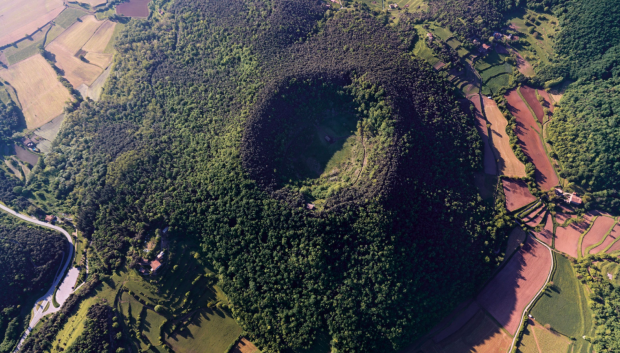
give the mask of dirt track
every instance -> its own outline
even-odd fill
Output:
[[[507,264],[485,287],[477,298],[478,303],[488,311],[510,334],[514,335],[518,330],[523,311],[546,282],[552,263],[552,255],[546,247],[529,236],[519,252],[515,254]]]

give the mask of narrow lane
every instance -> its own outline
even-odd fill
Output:
[[[63,280],[67,276],[64,276],[67,269],[73,260],[74,250],[74,245],[71,235],[64,229],[60,227],[40,221],[39,220],[16,212],[10,208],[0,203],[0,209],[10,214],[23,220],[45,228],[52,229],[61,233],[65,236],[71,245],[70,247],[70,251],[64,263],[53,282],[50,288],[35,304],[32,312],[32,316],[27,329],[21,338],[17,346],[13,352],[18,352],[25,340],[33,329],[43,316],[60,310],[60,307],[55,309],[52,302],[54,293],[56,288]],[[72,274],[68,277],[77,277],[71,270],[66,274]],[[63,283],[63,287],[71,285]],[[61,307],[64,302],[60,303]]]

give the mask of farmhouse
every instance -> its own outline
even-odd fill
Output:
[[[157,272],[157,271],[161,266],[161,262],[157,260],[154,260],[150,262],[151,272],[151,274],[153,274]]]
[[[574,193],[570,195],[567,201],[568,203],[573,205],[577,205],[577,206],[582,204],[582,199],[579,197]]]
[[[500,39],[504,36],[501,33],[495,32],[493,35],[494,38],[499,40]]]
[[[45,222],[52,223],[54,223],[56,220],[56,216],[52,215],[46,215],[45,220]]]
[[[489,44],[483,43],[481,47],[481,52],[484,54],[486,54],[491,47],[491,46],[487,45]]]

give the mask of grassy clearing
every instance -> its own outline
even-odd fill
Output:
[[[117,23],[115,27],[114,26],[114,31],[111,38],[103,52],[107,54],[111,54],[115,53],[115,51],[114,47],[116,43],[116,39],[118,38],[120,32],[124,29],[126,25],[122,23]]]
[[[531,326],[528,325],[524,330],[524,334],[519,344],[517,351],[521,353],[539,353],[539,351],[536,343],[536,339],[534,338],[534,334]]]
[[[153,346],[159,345],[159,333],[160,327],[164,322],[166,318],[151,310],[146,310],[146,315],[140,326],[140,330],[147,338]]]
[[[221,353],[243,332],[234,319],[218,310],[214,311],[206,309],[198,311],[185,324],[177,325],[177,329],[171,336],[166,337],[166,341],[170,344],[176,353],[182,353],[195,352],[195,347],[201,347],[201,352],[206,353]]]
[[[587,303],[586,293],[582,285],[577,279],[570,262],[567,258],[554,252],[556,263],[556,269],[552,279],[553,287],[545,291],[533,308],[531,312],[538,322],[544,325],[549,324],[551,328],[566,336],[576,338],[576,345],[579,347],[590,345],[588,342],[582,339],[582,335],[588,335],[592,327],[591,316],[592,314]]]
[[[81,17],[87,15],[87,12],[73,7],[69,7],[62,12],[54,21],[58,25],[65,29],[69,28],[71,26]]]
[[[418,35],[420,39],[417,42],[413,51],[414,55],[423,59],[428,62],[431,66],[434,65],[441,60],[435,56],[433,52],[428,46],[425,39],[428,32],[420,25],[416,25],[415,27],[417,31]]]
[[[73,344],[73,342],[84,332],[84,323],[86,316],[89,307],[99,302],[107,302],[108,304],[112,304],[117,291],[115,285],[111,281],[109,282],[100,284],[95,290],[94,293],[89,296],[80,303],[77,309],[72,312],[67,322],[55,338],[53,346],[49,353],[54,353],[61,352]]]
[[[554,55],[553,44],[555,36],[559,28],[557,25],[558,21],[557,18],[549,14],[543,14],[528,10],[527,12],[521,12],[514,17],[508,20],[519,32],[519,36],[525,39],[529,44],[529,46],[517,46],[519,53],[535,67],[540,63],[549,63],[549,58]],[[539,20],[537,16],[544,16],[547,20]],[[534,33],[538,33],[536,36],[529,31],[533,27]],[[525,17],[535,18],[534,22]],[[534,25],[532,26],[527,26],[526,21]]]
[[[501,88],[507,87],[510,85],[512,76],[509,74],[501,74],[490,79],[483,85],[482,92],[485,95],[493,95],[497,93]]]
[[[568,350],[571,342],[568,338],[564,336],[550,331],[539,325],[532,328],[537,339],[539,347],[541,352],[548,353],[566,353]]]

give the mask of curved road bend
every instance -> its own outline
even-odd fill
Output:
[[[54,308],[52,302],[54,293],[56,288],[61,282],[63,275],[73,259],[74,248],[72,239],[69,233],[61,227],[55,226],[18,213],[4,205],[0,204],[0,209],[10,214],[23,220],[37,225],[43,227],[55,230],[63,234],[71,244],[69,253],[64,264],[54,280],[50,288],[35,304],[29,326],[21,338],[18,345],[13,352],[18,352],[23,343],[31,331],[45,314],[48,314],[59,310],[61,308]],[[45,310],[49,303],[49,310]]]

